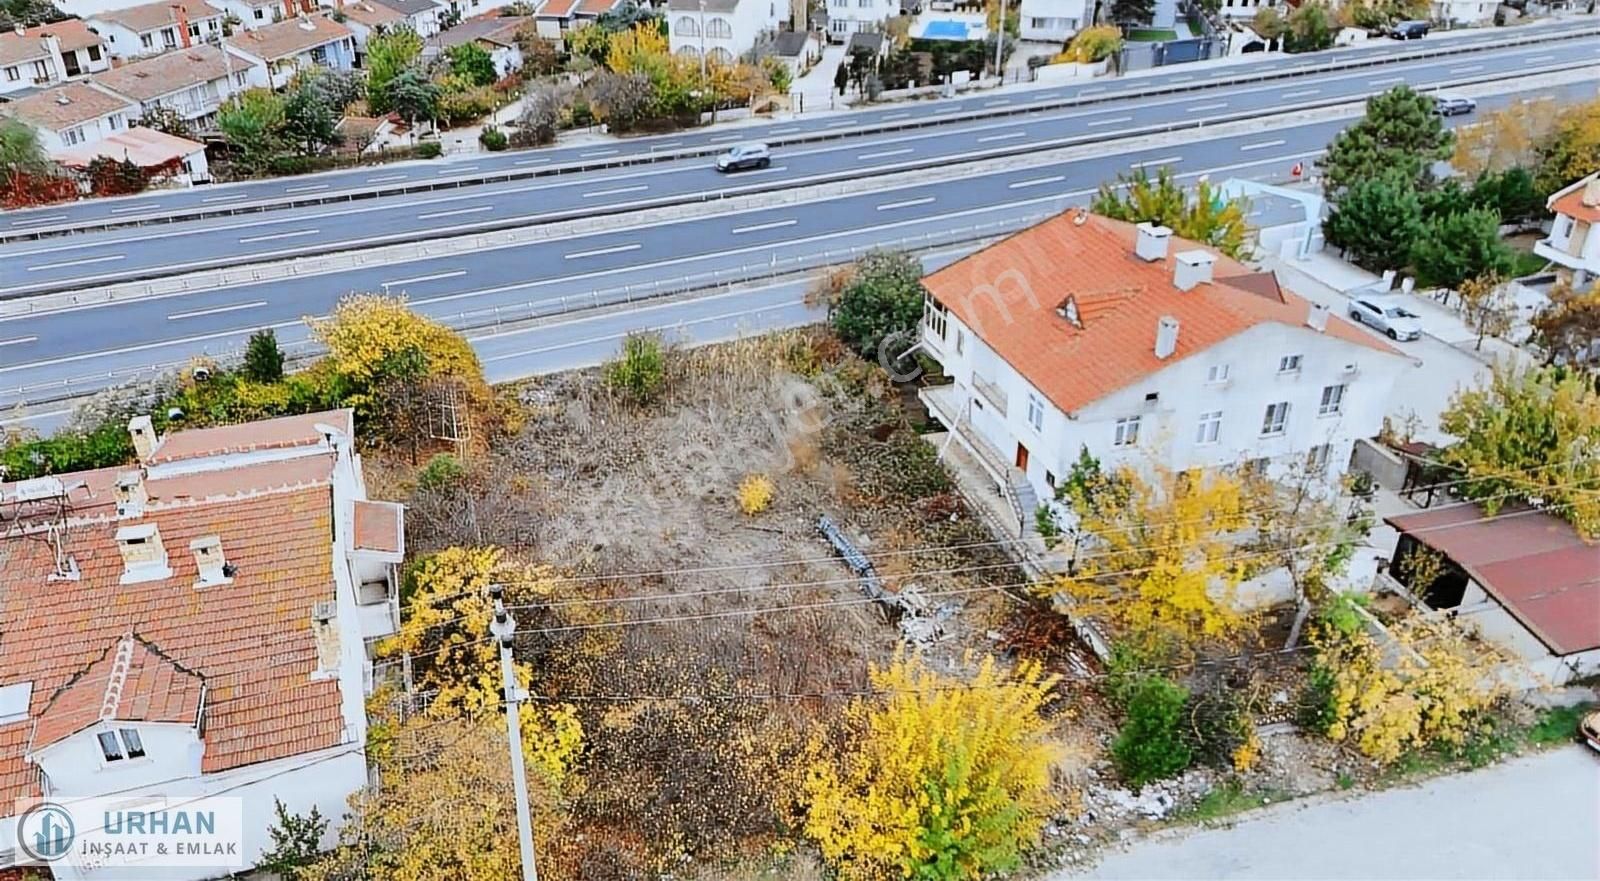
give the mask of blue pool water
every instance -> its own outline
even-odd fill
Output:
[[[924,39],[955,40],[966,40],[968,36],[968,25],[964,22],[949,20],[937,20],[928,23],[923,33]]]

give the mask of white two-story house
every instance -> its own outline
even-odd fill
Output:
[[[900,0],[827,0],[826,10],[828,25],[827,31],[830,41],[837,43],[847,42],[852,34],[859,32],[874,32],[881,31],[886,20],[901,14]]]
[[[136,464],[0,485],[0,503],[8,528],[0,543],[0,815],[0,875],[27,855],[15,848],[19,798],[60,802],[114,794],[132,804],[151,799],[186,801],[217,795],[240,800],[242,843],[232,865],[123,864],[89,865],[74,854],[50,862],[48,872],[58,881],[160,876],[165,881],[217,878],[254,865],[271,843],[275,799],[299,815],[315,808],[337,828],[351,794],[367,783],[365,701],[371,677],[368,641],[394,633],[399,616],[394,570],[403,552],[403,509],[367,499],[349,410],[159,436],[146,416],[130,421]]]
[[[193,130],[203,131],[213,128],[217,111],[234,92],[230,71],[244,72],[247,68],[246,61],[226,55],[218,46],[198,45],[190,48],[138,60],[97,76],[94,82],[137,103],[141,114],[159,107],[172,110],[189,123]]]
[[[0,96],[19,95],[109,69],[111,58],[106,42],[79,20],[68,20],[30,28],[20,26],[0,33]]]
[[[1581,179],[1551,195],[1547,201],[1547,207],[1554,216],[1551,235],[1535,243],[1534,252],[1539,256],[1552,261],[1564,270],[1577,290],[1586,290],[1600,278],[1600,172]]]
[[[112,55],[119,59],[129,59],[154,55],[179,49],[187,49],[203,43],[218,43],[222,40],[224,15],[222,11],[201,0],[183,0],[176,2],[157,1],[98,13],[89,18],[89,25],[108,42]]]
[[[280,89],[286,86],[298,70],[322,66],[334,70],[348,70],[354,68],[356,56],[355,38],[350,29],[322,14],[302,16],[234,35],[225,41],[225,48],[251,63],[246,78],[246,86]]]
[[[1085,0],[1020,0],[1020,39],[1027,41],[1036,41],[1060,44],[1069,39],[1083,27],[1091,8]]]
[[[405,16],[405,25],[425,39],[438,34],[441,29],[441,19],[446,7],[434,0],[367,0],[373,5],[385,6]]]
[[[789,19],[790,10],[785,0],[669,0],[667,11],[670,50],[676,54],[696,58],[703,54],[708,60],[723,64],[731,64],[755,47],[764,37],[775,34]]]
[[[933,415],[979,460],[1022,518],[1030,519],[1034,505],[1053,496],[1056,485],[1085,448],[1106,466],[1156,464],[1174,469],[1246,465],[1269,468],[1298,459],[1333,476],[1346,470],[1354,440],[1378,433],[1393,383],[1408,359],[1382,341],[1282,288],[1272,273],[1258,272],[1194,243],[1177,239],[1164,227],[1128,224],[1076,211],[1043,222],[925,277],[927,299],[919,346],[940,362],[953,382],[921,392]]]
[[[41,148],[48,154],[64,148],[95,143],[113,134],[124,131],[139,117],[139,111],[137,103],[90,82],[68,82],[0,106],[0,115],[9,115],[29,125],[37,132]]]

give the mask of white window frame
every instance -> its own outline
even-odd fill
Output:
[[[1027,396],[1027,420],[1036,432],[1042,432],[1044,408],[1042,402],[1031,391]]]
[[[1346,384],[1341,383],[1325,386],[1322,390],[1319,406],[1319,416],[1334,416],[1342,413],[1342,402],[1347,388]]]
[[[1137,415],[1116,420],[1114,430],[1113,447],[1137,447],[1141,418]]]
[[[1217,410],[1202,413],[1197,423],[1196,439],[1195,444],[1201,446],[1212,445],[1219,442],[1223,411]]]
[[[1261,436],[1266,437],[1281,436],[1287,432],[1288,419],[1291,411],[1290,403],[1286,401],[1269,404],[1265,411],[1262,425]]]
[[[1206,381],[1207,384],[1220,384],[1225,383],[1229,380],[1230,370],[1230,365],[1226,363],[1221,363],[1208,366]]]
[[[1303,357],[1300,353],[1281,356],[1278,368],[1279,374],[1288,373],[1296,373],[1300,371],[1303,363]]]
[[[101,751],[101,760],[103,766],[119,762],[134,761],[145,758],[148,754],[142,742],[142,738],[136,729],[128,728],[108,728],[96,733],[97,744]]]
[[[948,327],[948,307],[930,294],[924,294],[924,321],[930,330],[942,341],[947,339]]]
[[[1332,444],[1325,443],[1311,447],[1308,451],[1306,459],[1307,470],[1313,474],[1324,474],[1327,470],[1331,458]]]

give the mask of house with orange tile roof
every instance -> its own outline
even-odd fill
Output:
[[[276,798],[296,813],[343,817],[347,797],[367,782],[365,701],[371,679],[371,643],[395,632],[399,618],[395,568],[405,553],[403,508],[366,498],[349,409],[161,435],[147,416],[129,422],[136,464],[0,484],[0,842],[0,875],[14,860],[19,798],[60,802],[113,794],[131,800],[227,798],[241,805],[240,861],[219,872],[219,865],[160,866],[158,876],[173,881],[216,877],[253,865],[270,843]],[[108,879],[106,871],[62,861],[50,864],[56,879]]]
[[[1250,464],[1259,468],[1299,461],[1331,475],[1345,472],[1355,439],[1378,433],[1394,381],[1408,360],[1389,344],[1281,287],[1277,279],[1154,225],[1125,223],[1077,211],[1057,216],[932,273],[923,280],[927,293],[918,346],[940,363],[952,382],[921,391],[931,413],[984,468],[1025,528],[1084,448],[1109,467],[1155,463],[1176,469]]]
[[[202,0],[183,0],[179,2],[156,0],[148,3],[101,11],[87,18],[90,26],[108,41],[114,58],[123,59],[139,58],[182,49],[186,50],[202,44],[220,42],[223,35],[224,12]]]
[[[0,95],[18,99],[47,86],[78,79],[110,68],[111,51],[103,39],[77,18],[30,27],[16,27],[0,32]]]
[[[1574,182],[1551,195],[1546,204],[1554,217],[1550,236],[1535,243],[1534,253],[1561,266],[1576,289],[1585,290],[1600,278],[1600,171]]]
[[[138,119],[139,111],[138,104],[89,80],[64,83],[26,97],[0,105],[0,116],[10,116],[32,127],[37,134],[41,146],[48,154],[66,148],[96,143],[114,134],[125,131]]]
[[[351,30],[327,15],[318,13],[299,16],[234,35],[224,40],[224,48],[249,62],[245,86],[278,89],[285,87],[297,71],[317,67],[347,71],[354,67],[356,55],[355,37]]]

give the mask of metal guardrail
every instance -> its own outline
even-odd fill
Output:
[[[1562,42],[1600,35],[1600,25],[1595,26],[1509,39],[1490,47],[1482,45],[1423,47],[1417,52],[1385,53],[1378,57],[1332,62],[1229,77],[1067,97],[945,115],[919,117],[782,136],[763,136],[769,144],[784,146],[1033,113],[1038,111],[1093,105],[1135,97],[1155,97],[1243,84],[1293,78],[1544,43]],[[709,156],[722,152],[727,145],[705,145],[611,157],[607,159],[522,169],[513,168],[465,176],[266,199],[257,202],[199,207],[179,213],[166,212],[159,215],[133,215],[0,232],[0,243],[48,238],[80,232],[152,225],[434,191]],[[1503,73],[1487,79],[1505,78]]]
[[[445,239],[456,234],[486,234],[538,225],[612,216],[665,207],[718,202],[733,198],[856,180],[867,174],[874,177],[987,160],[994,160],[1044,151],[1209,127],[1259,119],[1260,111],[1239,110],[1202,120],[1182,119],[1125,129],[1113,140],[1095,132],[934,157],[909,159],[875,166],[869,171],[846,169],[787,180],[771,181],[599,206],[506,218],[461,226],[418,230],[360,240],[297,247],[293,253],[296,260],[344,253],[361,254],[361,249]],[[236,284],[271,280],[249,266],[264,265],[287,255],[280,252],[246,257],[221,258],[184,265],[184,271],[196,273],[244,265],[247,272],[230,280],[191,284],[187,277],[162,269],[116,273],[122,283],[175,278],[176,286],[163,286],[162,293],[199,291]],[[0,302],[76,290],[95,278],[42,283],[0,291]],[[1272,113],[1276,116],[1354,104],[1363,99],[1355,95],[1287,104]],[[1553,64],[1518,71],[1518,79],[1592,66],[1596,62],[1587,60]],[[1504,73],[1472,74],[1437,84],[1439,88],[1465,86],[1504,80]],[[73,304],[114,300],[110,286],[84,290],[84,296]],[[290,276],[314,274],[291,262]],[[148,286],[146,294],[155,294],[154,286]]]
[[[855,260],[869,251],[883,249],[919,251],[982,240],[1029,226],[1058,212],[1045,210],[1003,220],[911,235],[873,245],[831,249],[799,256],[595,290],[583,295],[567,296],[451,313],[428,313],[428,317],[470,337],[557,317],[689,294],[706,295],[748,284],[794,278],[815,270]],[[243,343],[198,352],[180,359],[83,374],[79,376],[0,389],[0,408],[37,407],[79,400],[110,387],[150,379],[187,366],[199,358],[230,366],[243,360]],[[286,342],[281,345],[289,361],[304,361],[321,353],[314,339],[306,338]]]

